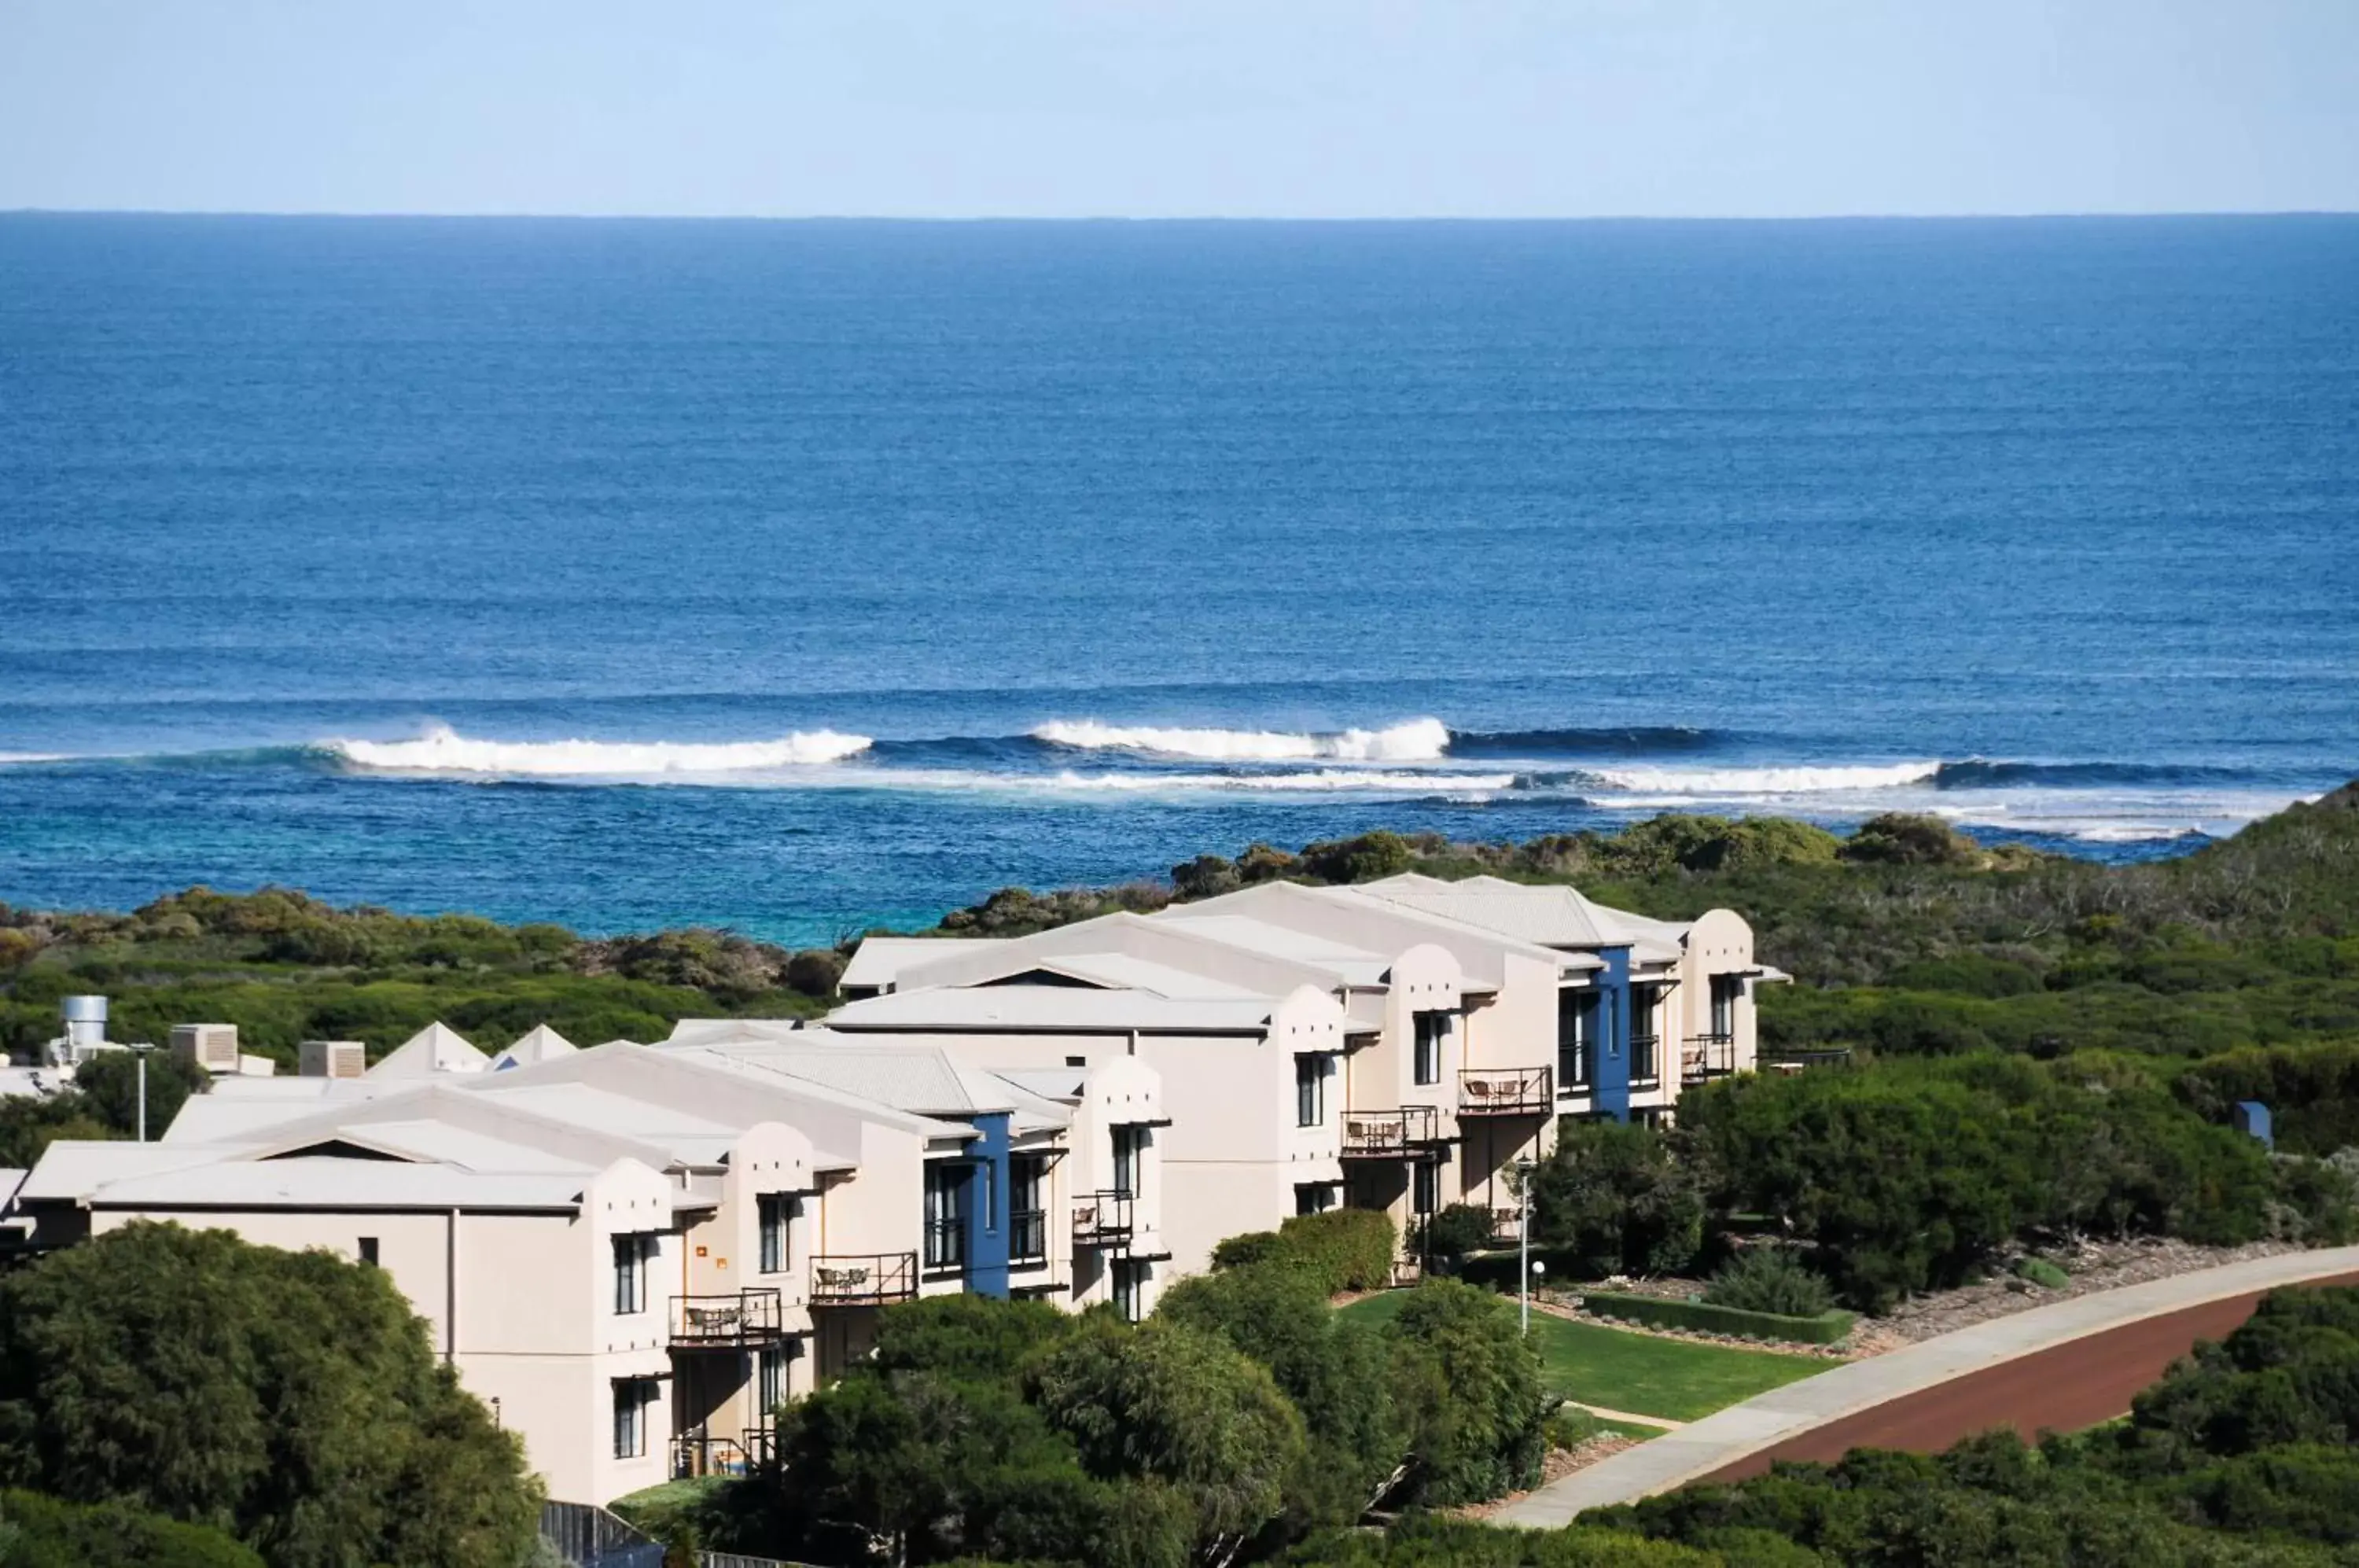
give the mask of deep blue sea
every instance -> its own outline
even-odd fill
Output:
[[[1427,224],[887,223],[245,219],[0,216],[0,900],[120,909],[195,881],[625,931],[693,920],[793,941],[929,920],[1000,885],[1114,880],[1263,838],[1289,845],[1378,825],[1512,839],[1682,810],[1789,812],[1840,825],[1890,808],[1942,811],[1975,833],[2114,858],[2170,854],[2359,772],[2359,218]]]

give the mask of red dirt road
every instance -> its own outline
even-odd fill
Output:
[[[2075,1431],[2125,1414],[2136,1392],[2158,1380],[2171,1362],[2189,1352],[2197,1341],[2222,1339],[2248,1318],[2264,1292],[2253,1292],[2145,1320],[2014,1359],[1821,1426],[1748,1456],[1701,1479],[1724,1484],[1766,1473],[1773,1460],[1833,1461],[1853,1448],[1872,1447],[1925,1453],[1940,1452],[1964,1437],[2000,1427],[2011,1427],[2028,1440],[2043,1430]],[[2304,1282],[2315,1285],[2359,1284],[2359,1274]]]

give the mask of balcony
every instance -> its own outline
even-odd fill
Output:
[[[1519,1205],[1494,1206],[1487,1211],[1491,1223],[1490,1235],[1493,1245],[1514,1245],[1518,1241],[1523,1220],[1524,1209]]]
[[[740,1441],[745,1462],[751,1468],[759,1468],[775,1464],[777,1455],[777,1432],[773,1426],[761,1426],[744,1429]]]
[[[810,1261],[810,1301],[814,1307],[872,1305],[911,1300],[918,1292],[918,1254],[914,1251],[878,1255],[839,1255],[814,1257]]]
[[[746,1448],[737,1440],[697,1434],[685,1434],[672,1438],[670,1444],[670,1473],[674,1479],[693,1479],[710,1476],[744,1477],[752,1468]]]
[[[1048,1258],[1048,1217],[1045,1209],[1012,1210],[1009,1218],[1009,1261],[1012,1267],[1034,1267],[1044,1265]]]
[[[729,1294],[676,1296],[670,1299],[670,1343],[677,1347],[740,1347],[774,1343],[785,1334],[782,1295],[777,1288],[757,1288]]]
[[[1695,1084],[1711,1078],[1733,1074],[1735,1070],[1735,1040],[1733,1033],[1712,1033],[1690,1037],[1682,1052],[1681,1079],[1684,1084]]]
[[[1073,1239],[1076,1248],[1126,1248],[1134,1234],[1133,1195],[1126,1192],[1103,1191],[1076,1196],[1072,1206]]]
[[[1548,1065],[1508,1069],[1465,1069],[1459,1074],[1459,1114],[1462,1116],[1546,1116],[1554,1109],[1553,1071]]]
[[[1348,1113],[1344,1118],[1341,1154],[1343,1159],[1398,1160],[1408,1157],[1421,1148],[1443,1141],[1439,1111],[1434,1106],[1407,1106],[1389,1110]]]

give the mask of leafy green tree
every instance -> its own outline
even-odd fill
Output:
[[[1406,1436],[1396,1419],[1387,1385],[1388,1349],[1381,1334],[1331,1311],[1318,1282],[1283,1265],[1260,1264],[1184,1279],[1164,1293],[1156,1318],[1216,1334],[1265,1367],[1303,1417],[1310,1443],[1301,1467],[1287,1486],[1290,1513],[1298,1527],[1350,1524],[1367,1508],[1405,1456]]]
[[[1546,1450],[1545,1421],[1552,1403],[1543,1389],[1538,1357],[1519,1329],[1514,1312],[1502,1299],[1459,1281],[1435,1279],[1415,1287],[1386,1330],[1394,1345],[1394,1399],[1416,1464],[1410,1486],[1417,1500],[1438,1507],[1480,1500],[1536,1484]]]
[[[514,1436],[502,1432],[432,1354],[422,1324],[384,1273],[326,1256],[253,1247],[226,1233],[141,1223],[0,1277],[0,1465],[36,1486],[74,1502],[115,1501],[230,1531],[280,1568],[389,1563],[443,1568],[513,1562],[534,1538],[537,1497]]]
[[[1032,1377],[1039,1407],[1052,1423],[1075,1439],[1084,1468],[1102,1480],[1142,1479],[1158,1483],[1187,1501],[1198,1548],[1250,1538],[1279,1516],[1284,1505],[1284,1482],[1299,1471],[1306,1446],[1303,1421],[1265,1369],[1216,1335],[1175,1323],[1151,1321],[1136,1328],[1099,1319],[1050,1353]]]
[[[1645,1124],[1601,1120],[1562,1123],[1556,1149],[1531,1172],[1529,1188],[1535,1243],[1571,1255],[1590,1278],[1613,1273],[1660,1273],[1686,1268],[1701,1249],[1705,1205],[1698,1181],[1663,1134]]]
[[[85,1097],[97,1116],[118,1136],[132,1136],[138,1127],[138,1059],[130,1051],[101,1053],[76,1068],[74,1088]],[[188,1097],[206,1085],[207,1074],[189,1060],[168,1051],[147,1052],[147,1126],[150,1138],[159,1138]]]

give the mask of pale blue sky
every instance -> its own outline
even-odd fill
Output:
[[[0,0],[0,208],[799,215],[1747,215],[2359,209],[2359,0],[1194,0],[1163,5],[1001,0]]]

